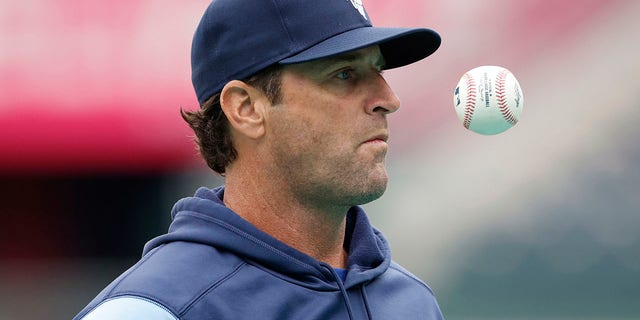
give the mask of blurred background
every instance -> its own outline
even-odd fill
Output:
[[[442,48],[431,57],[410,67],[387,71],[386,77],[403,102],[401,110],[390,117],[392,140],[388,163],[391,179],[385,196],[365,206],[375,224],[390,238],[395,259],[432,286],[447,319],[640,319],[640,95],[640,45],[638,41],[640,1],[447,0],[363,0],[375,25],[384,26],[427,26],[436,30],[443,36]],[[191,85],[189,56],[192,33],[209,1],[127,0],[0,0],[0,319],[70,319],[116,276],[138,259],[145,241],[167,231],[172,204],[202,185],[212,187],[224,183],[200,161],[189,130],[180,117],[178,110],[198,108]],[[524,91],[524,110],[519,124],[501,135],[482,136],[464,129],[453,111],[453,89],[464,72],[481,65],[500,65],[513,71]]]

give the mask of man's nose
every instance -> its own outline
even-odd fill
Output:
[[[380,113],[387,114],[392,113],[396,111],[400,108],[400,101],[396,94],[390,87],[384,78],[381,74],[376,74],[371,87],[373,99],[367,106],[367,113]]]

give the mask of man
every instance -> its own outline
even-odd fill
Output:
[[[386,116],[399,108],[399,100],[382,77],[381,70],[410,64],[433,53],[441,42],[436,32],[426,29],[397,29],[373,28],[359,0],[216,0],[208,7],[195,33],[192,50],[193,84],[202,109],[182,114],[196,134],[199,149],[210,167],[226,177],[225,186],[213,190],[200,188],[193,197],[180,200],[173,208],[170,231],[146,244],[141,260],[108,286],[75,318],[87,320],[116,319],[443,319],[435,298],[428,286],[391,260],[387,240],[370,225],[363,210],[357,206],[379,198],[386,189],[387,177],[384,161],[389,137]]]

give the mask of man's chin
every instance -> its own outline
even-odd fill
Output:
[[[373,201],[378,199],[385,193],[387,185],[387,179],[385,178],[384,180],[372,185],[364,191],[355,197],[354,205],[362,205]]]

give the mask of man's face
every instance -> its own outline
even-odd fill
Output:
[[[278,171],[275,178],[285,179],[283,184],[290,188],[289,192],[298,200],[309,205],[321,207],[342,207],[366,203],[376,199],[384,193],[388,179],[385,166],[388,134],[386,115],[397,110],[400,102],[380,73],[384,61],[378,47],[374,46],[331,58],[299,64],[285,66],[282,73],[281,103],[270,108],[267,117],[267,133],[269,146]]]

